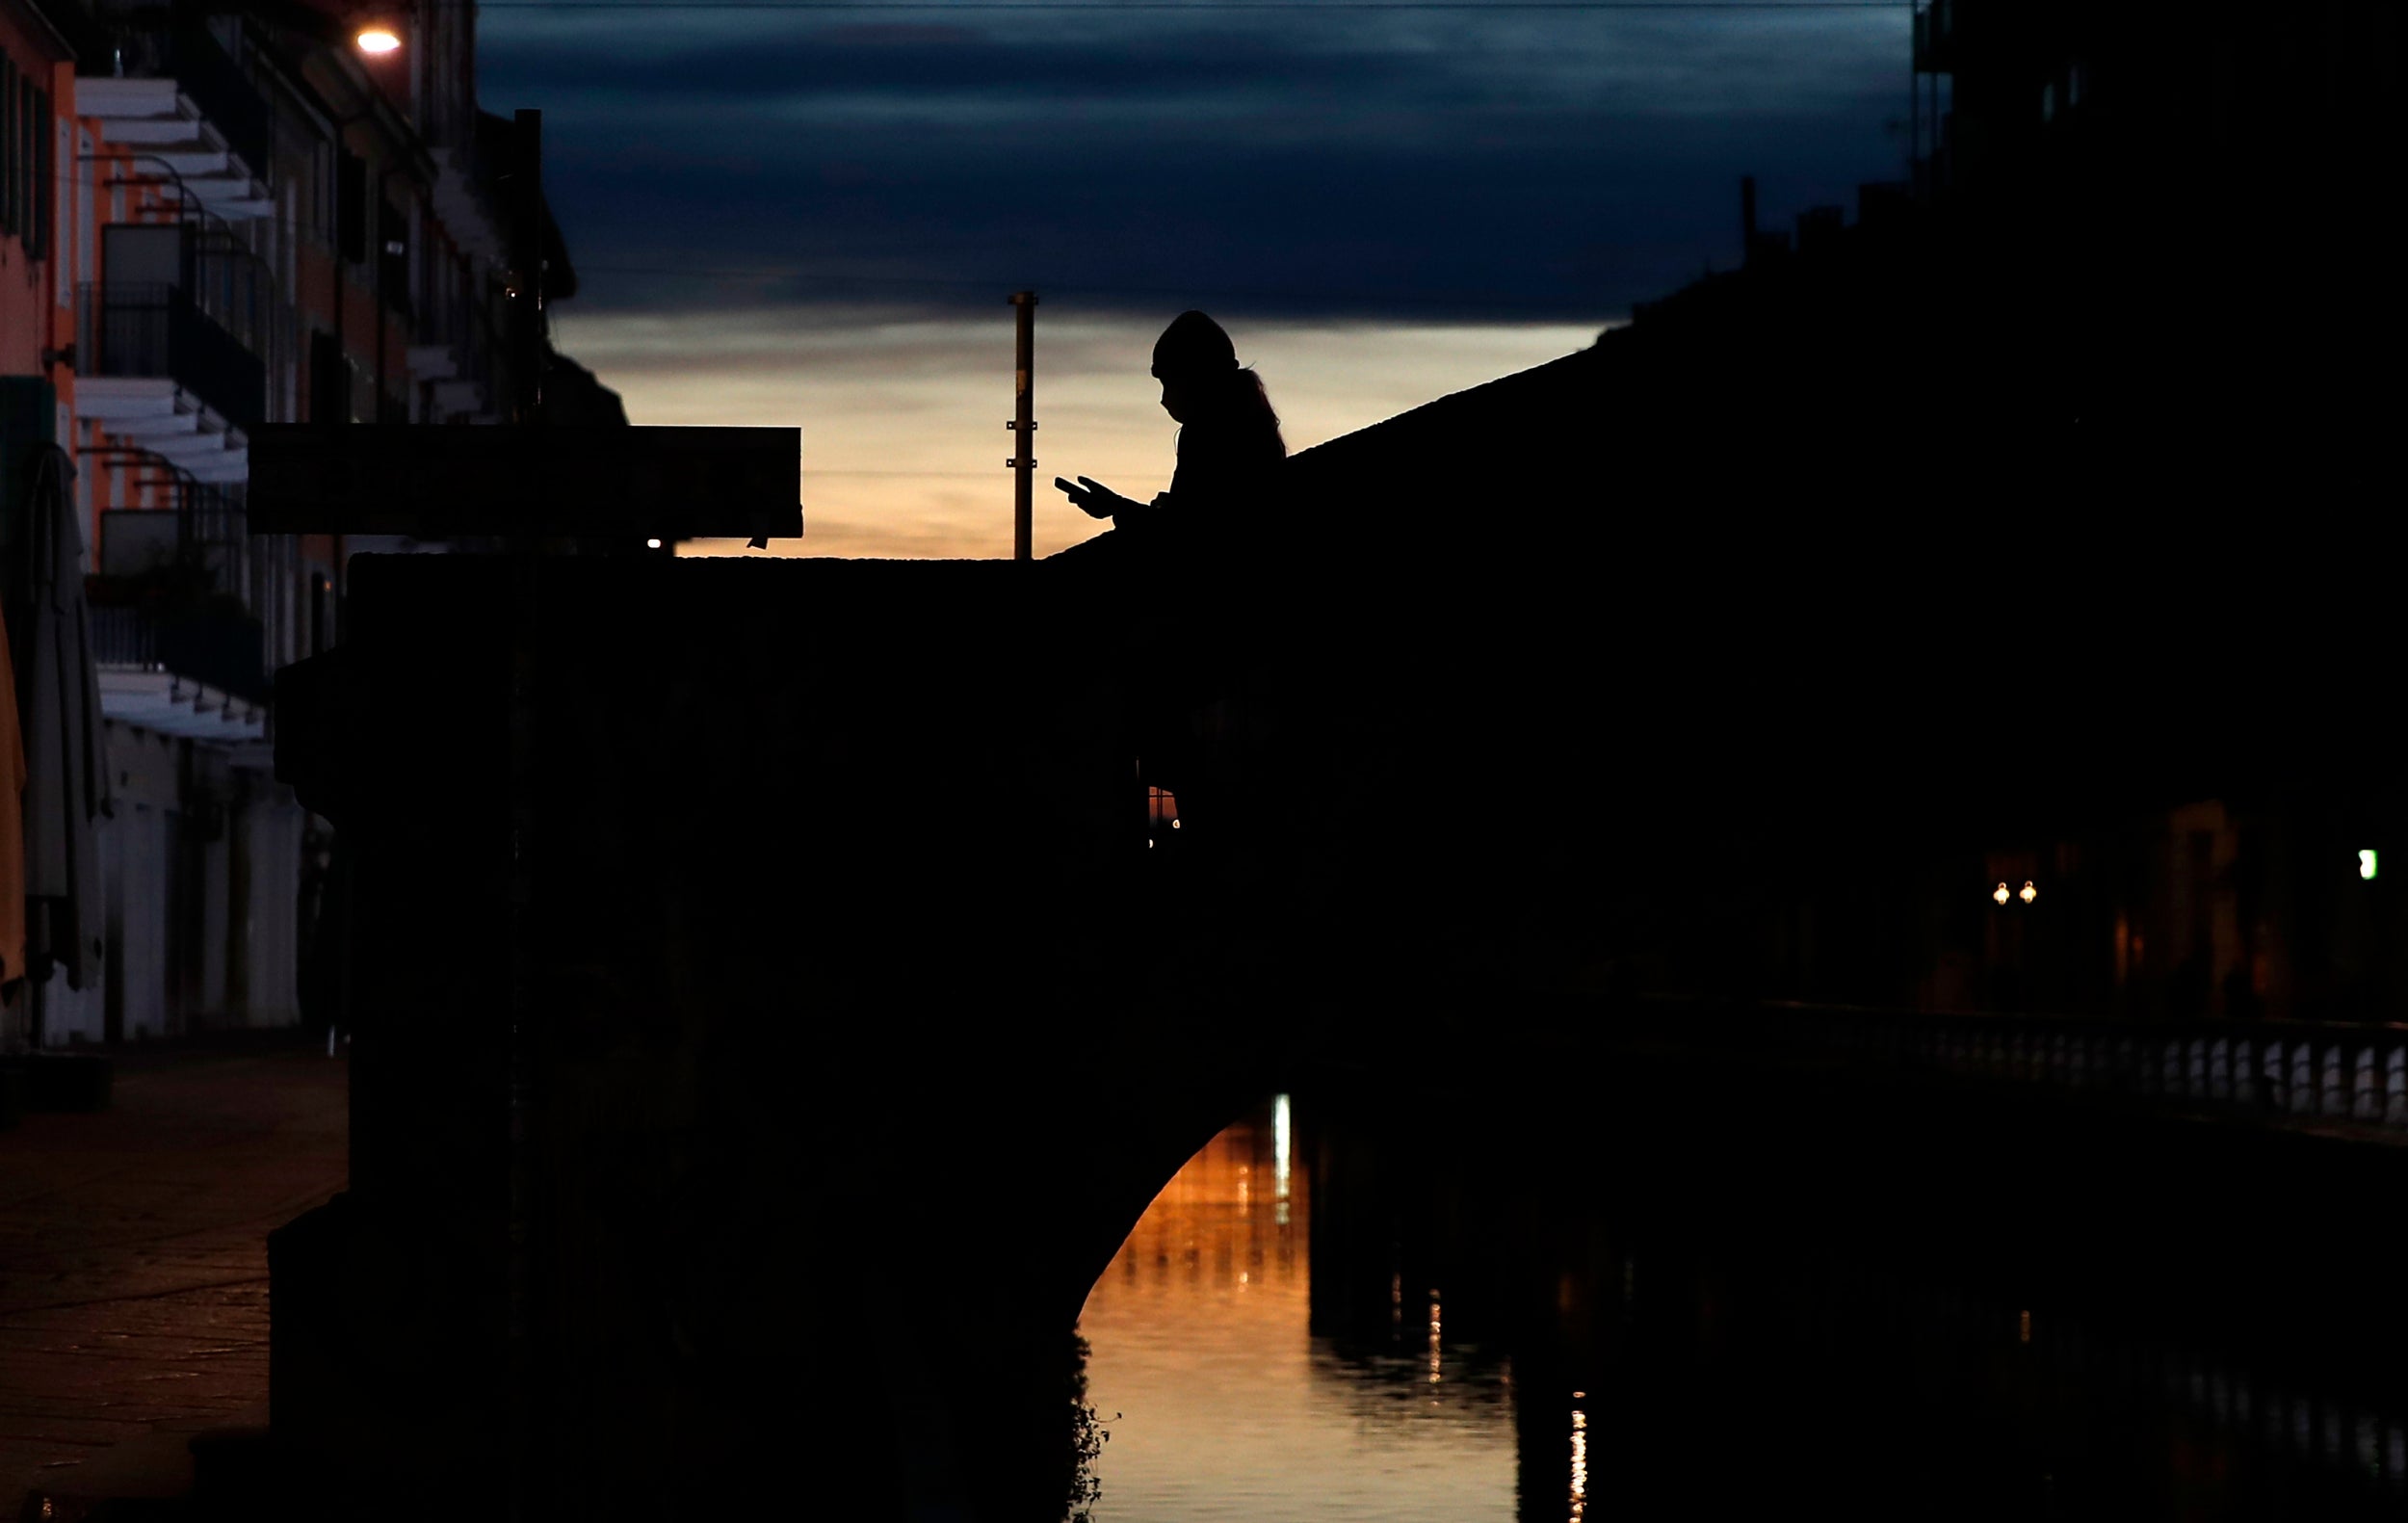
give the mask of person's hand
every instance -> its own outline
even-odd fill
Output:
[[[1076,484],[1061,478],[1056,478],[1055,486],[1068,496],[1071,502],[1090,516],[1099,519],[1110,518],[1121,512],[1139,506],[1130,499],[1121,496],[1089,478],[1079,477]]]

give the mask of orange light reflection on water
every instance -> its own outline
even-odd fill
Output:
[[[1408,1337],[1391,1359],[1343,1355],[1309,1332],[1311,1172],[1295,1150],[1292,1119],[1284,1103],[1228,1128],[1198,1153],[1158,1195],[1089,1295],[1080,1326],[1091,1348],[1087,1400],[1104,1414],[1112,1436],[1098,1461],[1097,1523],[1228,1523],[1276,1517],[1296,1523],[1375,1517],[1400,1523],[1505,1523],[1515,1516],[1516,1478],[1511,1404],[1498,1372],[1461,1380],[1432,1296],[1426,1339]],[[1400,1384],[1432,1394],[1399,1403]]]

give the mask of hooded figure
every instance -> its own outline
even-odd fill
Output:
[[[1178,463],[1169,490],[1155,504],[1223,527],[1256,497],[1270,491],[1287,451],[1276,415],[1258,374],[1239,366],[1230,335],[1202,311],[1183,312],[1164,332],[1154,349],[1152,374],[1162,385],[1162,406],[1182,427],[1175,446]]]
[[[1192,310],[1182,313],[1164,331],[1153,350],[1152,376],[1162,386],[1161,405],[1181,427],[1176,443],[1177,466],[1168,489],[1143,505],[1082,477],[1078,488],[1060,483],[1075,504],[1094,517],[1112,517],[1115,528],[1176,559],[1185,571],[1228,553],[1240,523],[1260,518],[1276,490],[1286,447],[1260,376],[1240,366],[1230,335],[1205,312]]]
[[[1122,626],[1132,631],[1134,685],[1146,695],[1134,715],[1141,770],[1148,782],[1175,793],[1191,841],[1223,832],[1192,828],[1219,817],[1233,770],[1232,703],[1260,664],[1262,635],[1245,588],[1257,578],[1263,558],[1247,549],[1248,529],[1278,517],[1285,444],[1262,381],[1240,365],[1229,334],[1204,312],[1190,310],[1171,322],[1154,347],[1152,375],[1161,385],[1161,405],[1181,427],[1176,442],[1177,467],[1168,489],[1145,504],[1125,498],[1088,478],[1056,483],[1088,515],[1112,518],[1115,531],[1096,546],[1127,604]]]

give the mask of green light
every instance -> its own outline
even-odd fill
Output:
[[[2366,849],[2358,852],[2359,865],[2358,869],[2360,878],[2364,880],[2372,880],[2377,875],[2377,854],[2375,850]]]

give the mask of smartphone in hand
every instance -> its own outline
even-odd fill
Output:
[[[1112,516],[1127,501],[1091,479],[1081,477],[1076,484],[1066,479],[1058,477],[1053,484],[1067,495],[1072,503],[1093,517],[1100,519]]]

